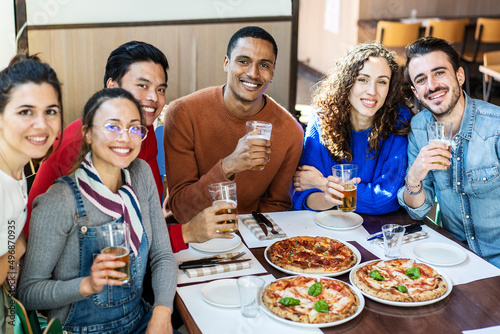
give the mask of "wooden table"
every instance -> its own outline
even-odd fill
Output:
[[[474,329],[500,325],[500,276],[484,279],[466,284],[456,285],[449,296],[443,300],[427,306],[405,308],[386,305],[365,298],[365,308],[359,316],[344,324],[321,329],[325,333],[354,333],[358,334],[391,333],[409,333],[413,334],[420,333],[428,334],[433,333],[460,333],[464,330]],[[365,223],[382,225],[389,223],[403,224],[415,223],[401,208],[399,211],[387,215],[379,216],[362,215]],[[177,294],[175,300],[176,306],[188,329],[191,334],[201,333],[188,310],[180,297]],[[252,252],[269,273],[278,278],[290,275],[280,272],[268,264],[264,258],[264,248],[253,248]],[[358,248],[362,256],[362,262],[378,258],[355,242],[351,243]],[[452,239],[451,235],[443,229],[427,221],[426,224],[442,234]],[[336,277],[349,283],[348,274]]]

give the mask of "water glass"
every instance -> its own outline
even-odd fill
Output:
[[[256,318],[259,314],[259,307],[258,298],[260,298],[260,292],[264,284],[264,279],[254,276],[245,276],[238,278],[237,282],[240,298],[240,307],[241,313],[244,317],[249,318]]]

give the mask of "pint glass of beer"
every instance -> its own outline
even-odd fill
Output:
[[[247,134],[247,138],[252,139],[263,139],[270,140],[271,136],[272,128],[272,124],[267,122],[261,121],[247,121],[246,124]],[[253,170],[260,171],[264,169],[264,165],[257,165],[251,168]]]
[[[344,197],[338,199],[343,201],[343,204],[338,206],[338,210],[345,212],[350,212],[356,210],[357,195],[357,173],[358,169],[357,165],[351,164],[341,164],[332,167],[332,175],[340,179],[340,183],[344,188],[344,192],[343,190]]]
[[[452,134],[452,123],[447,121],[437,121],[431,122],[426,124],[427,133],[429,142],[439,142],[443,143],[447,146],[447,150],[451,152]],[[435,163],[444,165],[445,164],[438,162]]]
[[[123,278],[121,277],[106,277],[109,278],[124,281],[124,283],[128,283],[130,279],[130,246],[129,242],[130,238],[129,226],[124,223],[112,222],[97,228],[97,236],[101,254],[110,254],[114,256],[116,261],[121,261],[127,264],[123,267],[109,268],[107,269],[125,273],[127,276]]]
[[[212,200],[212,204],[215,204],[219,202],[228,202],[237,205],[237,199],[236,182],[222,182],[220,183],[209,184],[209,190]],[[222,209],[217,212],[216,215],[229,214],[237,213],[237,209]],[[237,231],[237,224],[235,228],[223,229],[219,230],[220,233],[229,233]],[[221,224],[231,224],[238,222],[235,220],[225,220],[218,223]]]

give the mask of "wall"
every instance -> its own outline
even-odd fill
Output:
[[[357,43],[358,26],[357,26],[359,7],[359,0],[341,0],[341,9],[339,31],[338,35],[324,29],[325,17],[325,7],[327,4],[327,0],[316,0],[312,1],[300,0],[299,25],[298,50],[298,60],[306,64],[315,70],[325,74],[335,65],[336,60],[342,56]]]
[[[242,27],[253,23],[234,23],[150,26],[56,29],[36,29],[28,31],[29,47],[31,53],[40,52],[43,59],[53,66],[63,84],[63,103],[65,111],[65,120],[67,124],[80,116],[86,100],[96,91],[102,88],[105,63],[110,52],[118,46],[131,40],[139,40],[153,44],[165,53],[170,64],[168,87],[166,94],[166,103],[202,88],[225,83],[226,77],[223,68],[223,60],[229,39],[233,33]],[[290,54],[291,41],[290,34],[291,22],[258,22],[257,24],[268,31],[277,41],[279,52],[275,77],[266,92],[288,109]]]
[[[11,58],[16,54],[15,31],[14,0],[2,0],[0,3],[0,69],[5,68],[8,64]]]

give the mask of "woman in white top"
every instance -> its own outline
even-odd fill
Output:
[[[50,150],[63,121],[60,84],[55,72],[49,65],[42,63],[38,57],[32,56],[18,55],[12,59],[8,67],[0,72],[0,282],[4,282],[7,278],[10,285],[16,281],[10,273],[17,270],[19,260],[24,253],[26,246],[26,238],[22,232],[26,219],[27,185],[23,167],[32,159],[44,158]],[[3,294],[0,294],[0,333],[5,326],[3,311]]]

